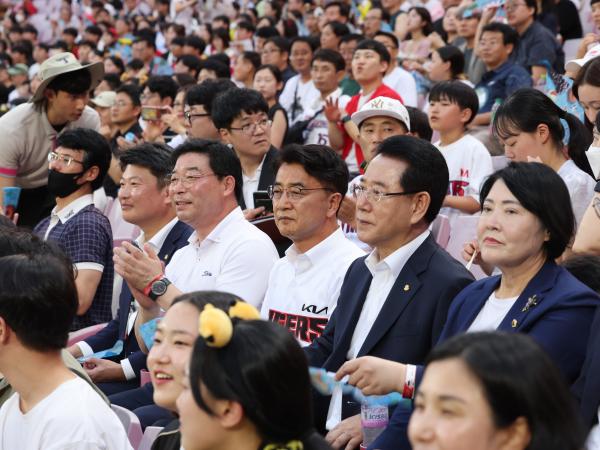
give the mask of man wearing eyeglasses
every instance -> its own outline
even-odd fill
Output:
[[[538,0],[508,0],[504,6],[508,24],[516,30],[519,35],[519,40],[512,54],[513,61],[531,72],[534,84],[543,81],[543,77],[547,72],[546,64],[550,64],[553,69],[560,73],[564,73],[564,53],[554,34],[546,27],[536,20],[538,9]],[[482,25],[488,24],[494,16],[497,8],[492,8],[485,11],[482,16]]]
[[[254,90],[242,88],[237,88],[226,91],[216,98],[211,111],[212,119],[220,134],[221,140],[233,149],[240,160],[243,176],[242,196],[239,200],[242,209],[255,208],[253,194],[257,191],[266,191],[268,186],[273,184],[275,178],[272,163],[277,151],[271,144],[271,122],[268,117],[269,107],[261,94]]]
[[[220,135],[211,118],[211,110],[212,104],[217,95],[228,89],[235,88],[235,84],[230,80],[221,79],[217,80],[210,79],[191,87],[186,94],[184,108],[184,115],[187,138],[211,139],[220,140]]]
[[[48,155],[48,191],[55,196],[56,205],[50,216],[41,221],[33,231],[43,239],[57,242],[71,259],[77,271],[75,280],[78,292],[79,306],[71,330],[75,330],[111,320],[112,291],[114,274],[112,260],[112,230],[108,220],[93,204],[92,192],[100,187],[109,167],[111,155],[108,141],[95,130],[80,128],[62,133],[57,140],[57,148]]]
[[[274,165],[276,175],[275,184],[269,187],[269,195],[272,199],[276,225],[282,235],[292,240],[293,244],[285,251],[285,257],[277,261],[270,274],[268,286],[261,312],[263,318],[279,323],[291,332],[303,346],[308,345],[323,332],[335,307],[346,271],[351,262],[365,253],[346,238],[337,221],[337,214],[341,201],[347,190],[349,173],[345,162],[330,147],[319,145],[291,145],[278,152]]]
[[[199,290],[218,290],[232,293],[257,307],[261,305],[266,290],[269,273],[278,256],[275,247],[269,237],[245,219],[237,200],[241,194],[241,166],[234,152],[221,143],[197,139],[189,139],[174,150],[172,159],[176,162],[170,180],[170,195],[175,205],[178,219],[195,229],[189,240],[189,245],[177,251],[165,269],[152,248],[146,244],[143,252],[127,242],[114,250],[115,269],[128,284],[134,297],[144,309],[140,313],[147,319],[153,318],[163,309],[168,309],[174,298],[184,293]]]
[[[353,192],[357,205],[356,219],[359,239],[374,249],[370,254],[353,262],[347,271],[336,307],[323,334],[305,349],[310,365],[336,372],[345,361],[368,355],[417,364],[424,360],[440,333],[451,301],[473,278],[465,268],[437,245],[427,228],[437,215],[446,195],[449,175],[445,160],[439,151],[428,142],[409,136],[395,136],[384,140]],[[338,391],[331,397],[315,396],[316,427],[328,429],[327,440],[335,448],[357,449],[362,439],[360,424],[360,404]],[[405,384],[414,384],[414,380],[406,379]]]

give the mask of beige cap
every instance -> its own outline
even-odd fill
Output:
[[[392,98],[380,96],[375,98],[364,104],[360,110],[351,115],[351,119],[358,127],[365,120],[371,117],[380,116],[386,116],[391,117],[403,123],[409,132],[410,130],[410,120],[408,112],[405,106],[398,100]]]
[[[112,91],[104,91],[96,96],[90,101],[95,105],[101,107],[108,108],[113,106],[115,102],[116,98],[116,92]]]
[[[44,91],[49,83],[55,78],[60,75],[80,70],[89,70],[92,80],[90,90],[93,90],[100,82],[104,74],[104,67],[102,62],[93,63],[86,65],[82,65],[72,53],[64,52],[56,54],[44,61],[41,65],[37,75],[42,81],[32,98],[31,97],[30,102],[34,102],[42,99]]]

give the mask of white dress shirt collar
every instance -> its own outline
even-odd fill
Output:
[[[233,223],[246,220],[240,207],[239,206],[235,208],[216,225],[206,237],[203,241],[199,241],[196,231],[191,234],[188,240],[190,244],[198,248],[205,242],[209,241],[217,243],[221,240],[221,236],[228,226]]]
[[[171,231],[177,222],[179,218],[175,217],[155,234],[152,238],[147,241],[145,239],[145,234],[143,230],[140,234],[134,241],[142,248],[145,243],[148,243],[153,249],[157,254],[162,247],[168,235]]]
[[[60,222],[64,224],[73,217],[84,208],[89,205],[93,204],[93,196],[89,193],[78,198],[67,205],[59,211],[57,211],[56,207],[52,210],[51,215],[53,218],[57,218]]]
[[[324,259],[328,254],[336,249],[347,240],[339,225],[336,230],[323,240],[304,253],[299,252],[294,243],[286,250],[285,255],[296,271],[302,271],[307,270],[319,261]]]
[[[427,238],[429,235],[429,230],[427,229],[413,240],[399,248],[382,260],[380,261],[377,253],[377,249],[374,249],[365,260],[365,264],[373,276],[378,271],[387,269],[391,271],[394,279],[398,277],[401,271],[406,263],[414,253]]]

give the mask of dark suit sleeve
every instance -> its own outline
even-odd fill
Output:
[[[84,341],[96,352],[108,349],[113,347],[119,338],[119,320],[120,308],[116,318],[112,320],[101,330],[96,334],[88,338]]]
[[[309,362],[309,366],[314,367],[322,367],[333,351],[333,347],[335,331],[335,325],[337,314],[337,307],[332,314],[326,327],[321,336],[317,338],[308,346],[304,348],[305,353]]]
[[[146,370],[147,355],[141,351],[137,351],[129,355],[127,359],[128,359],[135,373],[139,379],[141,370]]]
[[[587,293],[583,292],[575,296],[565,296],[559,307],[544,314],[544,318],[536,323],[528,333],[550,356],[566,378],[569,384],[573,383],[580,373],[585,357],[585,353],[591,325],[594,317],[596,299]]]

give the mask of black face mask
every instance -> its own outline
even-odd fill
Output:
[[[50,194],[56,197],[63,198],[68,196],[80,188],[82,185],[77,184],[77,180],[82,176],[84,172],[73,174],[66,174],[50,169],[48,172],[48,190]]]

